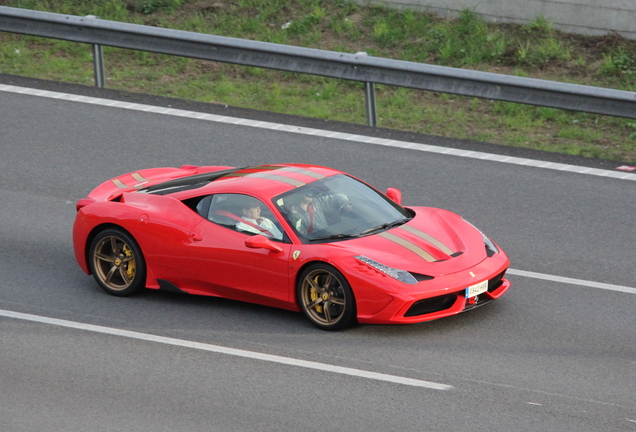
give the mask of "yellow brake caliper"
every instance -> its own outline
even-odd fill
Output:
[[[318,292],[315,288],[311,287],[310,294],[312,302],[313,302],[319,298],[319,296]],[[322,313],[322,306],[316,304],[315,308],[316,312],[321,313]],[[314,280],[315,284],[318,285],[318,282],[319,276],[316,276]]]
[[[135,260],[133,259],[129,261],[128,261],[126,265],[126,272],[130,280],[134,279],[135,271]],[[129,245],[125,245],[122,249],[126,257],[132,257],[132,252],[128,246]]]

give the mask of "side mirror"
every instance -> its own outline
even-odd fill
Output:
[[[283,249],[278,245],[266,237],[262,235],[256,235],[252,236],[245,240],[246,247],[251,248],[261,248],[269,250],[275,252],[283,252]]]
[[[400,205],[402,205],[402,194],[400,190],[396,188],[388,188],[386,192],[386,194],[389,198],[395,202]]]

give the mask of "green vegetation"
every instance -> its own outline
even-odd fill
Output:
[[[543,16],[524,26],[486,23],[466,9],[457,19],[449,20],[408,10],[400,11],[374,6],[362,6],[343,0],[125,0],[2,0],[3,5],[75,15],[96,15],[103,19],[352,53],[364,51],[374,56],[604,87],[636,91],[636,43],[616,36],[588,37],[559,33]],[[636,162],[636,120],[609,117],[400,88],[375,86],[379,126],[389,128],[609,159],[630,163]],[[363,84],[359,83],[105,47],[106,86],[110,88],[364,124],[365,120]],[[91,49],[86,45],[4,33],[0,33],[0,73],[11,74],[92,85],[93,75]]]

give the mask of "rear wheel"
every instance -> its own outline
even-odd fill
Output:
[[[356,311],[355,300],[351,288],[342,274],[331,266],[319,262],[306,268],[302,273],[297,286],[297,297],[300,308],[314,325],[324,330],[338,330],[352,325],[356,320]]]
[[[108,293],[117,296],[128,296],[138,292],[145,287],[146,268],[142,253],[136,241],[126,232],[120,229],[114,228],[105,230],[99,233],[92,242],[89,251],[89,263],[92,274],[99,285]]]

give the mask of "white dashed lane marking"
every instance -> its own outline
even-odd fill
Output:
[[[4,310],[0,310],[0,316],[75,329],[145,341],[152,342],[227,355],[310,369],[330,373],[405,385],[438,390],[451,390],[453,386],[428,381],[380,373],[345,367],[267,354],[184,340],[125,330],[70,321]]]

